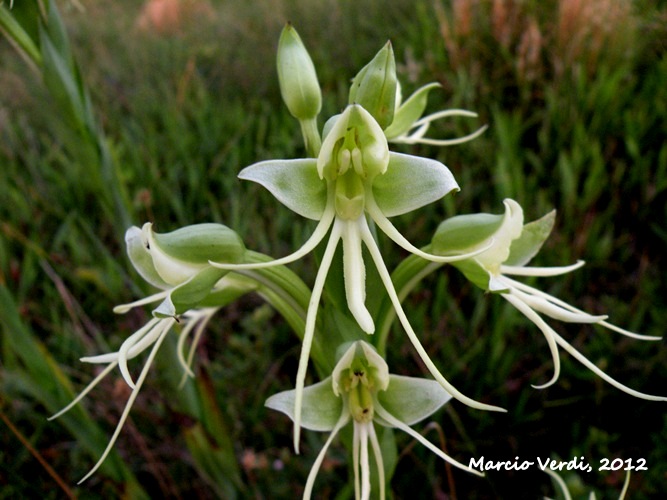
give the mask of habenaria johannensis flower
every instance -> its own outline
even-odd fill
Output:
[[[460,393],[445,379],[426,353],[403,311],[380,251],[369,227],[367,216],[396,243],[411,253],[436,262],[453,262],[480,253],[484,247],[458,255],[438,256],[425,253],[406,240],[387,218],[410,212],[459,189],[449,169],[438,161],[389,151],[386,138],[374,117],[360,105],[352,104],[340,115],[333,118],[325,127],[326,134],[318,158],[266,161],[252,165],[241,171],[239,178],[256,182],[266,188],[281,202],[301,216],[319,221],[314,233],[301,248],[289,256],[268,263],[232,265],[211,261],[212,266],[235,270],[267,267],[291,262],[307,254],[331,231],[315,280],[307,314],[302,351],[296,380],[295,447],[298,451],[299,423],[301,398],[315,325],[316,315],[328,271],[331,265],[338,242],[342,240],[344,281],[348,308],[364,332],[374,333],[375,325],[366,305],[365,266],[362,255],[362,242],[368,250],[396,310],[400,321],[414,346],[431,373],[454,398],[479,409],[504,411],[500,408],[477,402]]]
[[[331,433],[313,464],[304,489],[304,500],[311,497],[315,480],[328,448],[340,430],[352,420],[353,427],[353,460],[355,495],[356,499],[369,499],[371,491],[371,470],[369,456],[369,443],[375,459],[380,490],[379,498],[384,499],[386,485],[382,452],[376,432],[376,425],[400,429],[416,439],[439,457],[457,467],[477,475],[483,475],[478,471],[463,464],[450,457],[409,426],[430,416],[451,399],[451,395],[436,381],[390,374],[386,363],[370,344],[358,340],[348,347],[336,365],[330,377],[303,390],[303,409],[299,424],[305,429]],[[295,421],[295,411],[296,389],[274,395],[267,400],[266,406],[284,413]]]
[[[104,369],[89,383],[71,403],[49,419],[54,419],[66,412],[79,402],[107,375],[118,367],[122,376],[132,390],[115,430],[104,452],[96,464],[80,482],[84,481],[94,473],[104,461],[116,441],[143,384],[159,348],[168,333],[179,323],[180,329],[177,354],[185,376],[195,376],[190,367],[195,348],[207,323],[221,306],[251,290],[254,284],[226,275],[227,271],[211,267],[207,261],[212,255],[229,262],[241,262],[246,250],[238,235],[225,226],[218,224],[199,224],[162,234],[153,232],[151,224],[147,223],[141,228],[133,227],[128,230],[125,237],[128,255],[137,272],[150,284],[163,291],[132,303],[118,306],[113,310],[118,313],[125,313],[134,307],[157,302],[161,302],[153,311],[153,317],[141,328],[125,340],[117,351],[100,355],[81,358],[82,362],[107,365]],[[135,381],[130,373],[128,362],[150,348],[149,354],[139,375]],[[188,357],[184,355],[185,343],[193,331],[194,335]]]
[[[486,248],[484,251],[468,259],[452,263],[473,283],[484,290],[499,294],[536,325],[543,333],[552,355],[554,366],[554,372],[551,380],[535,388],[546,388],[557,381],[560,371],[559,345],[585,366],[610,384],[631,395],[644,399],[665,401],[667,398],[645,394],[627,387],[609,376],[567,342],[541,318],[540,314],[563,322],[596,324],[630,337],[642,340],[659,340],[660,337],[641,335],[625,330],[607,322],[607,316],[592,315],[576,308],[557,298],[509,277],[513,275],[546,277],[569,273],[584,265],[583,261],[564,267],[526,267],[529,261],[536,255],[553,228],[555,217],[555,210],[535,221],[524,225],[523,210],[515,200],[506,199],[504,215],[480,214],[462,215],[448,219],[441,224],[433,237],[432,250],[439,254],[469,252],[479,248]]]

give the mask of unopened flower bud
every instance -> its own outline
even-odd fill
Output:
[[[277,55],[277,65],[280,88],[282,97],[290,113],[299,120],[309,120],[315,118],[320,112],[322,99],[316,71],[312,61],[298,34],[292,25],[288,23],[284,28],[280,36]]]
[[[349,103],[362,105],[374,118],[383,130],[393,122],[396,101],[397,85],[396,67],[391,42],[387,43],[365,67],[357,74],[352,83],[349,95]]]

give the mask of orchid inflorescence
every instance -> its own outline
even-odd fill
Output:
[[[292,254],[276,259],[248,250],[236,232],[221,224],[196,224],[168,233],[156,233],[150,223],[126,231],[127,254],[142,279],[162,291],[114,310],[119,313],[150,303],[158,303],[151,320],[130,337],[115,352],[82,358],[84,362],[107,366],[57,417],[77,403],[116,367],[132,391],[109,445],[86,479],[101,465],[117,438],[164,338],[179,329],[178,356],[185,378],[194,376],[192,365],[195,348],[207,323],[222,308],[250,291],[260,294],[283,315],[302,341],[295,388],[269,397],[265,405],[292,418],[294,448],[298,453],[301,428],[330,433],[308,476],[303,498],[310,498],[326,451],[344,426],[353,424],[352,456],[355,498],[369,498],[374,484],[383,499],[392,474],[385,470],[379,428],[402,429],[447,463],[473,474],[482,474],[446,454],[410,426],[428,417],[453,398],[475,409],[505,412],[501,407],[473,400],[456,389],[431,359],[406,315],[402,303],[410,287],[397,290],[382,255],[375,231],[380,230],[394,243],[424,263],[419,279],[450,263],[475,285],[490,293],[500,295],[537,326],[546,339],[554,365],[553,377],[538,389],[554,384],[560,375],[559,346],[607,382],[635,397],[664,402],[667,398],[638,392],[611,378],[552,329],[542,316],[565,322],[591,323],[640,340],[658,340],[621,329],[607,322],[607,317],[589,314],[509,276],[554,276],[578,270],[584,262],[553,268],[527,267],[554,227],[555,211],[525,225],[521,205],[512,199],[504,200],[505,214],[472,214],[455,216],[440,223],[429,244],[420,249],[403,236],[389,219],[415,210],[460,190],[451,171],[437,160],[390,151],[389,143],[451,145],[475,139],[486,127],[461,138],[437,139],[424,137],[433,121],[453,116],[476,117],[466,110],[447,110],[424,116],[429,93],[440,86],[435,83],[425,85],[403,101],[390,42],[353,78],[346,107],[318,128],[322,98],[314,64],[294,28],[288,24],[280,37],[277,60],[281,94],[291,114],[299,121],[308,157],[297,159],[274,159],[243,168],[238,177],[261,184],[292,212],[318,222],[310,238]],[[396,318],[433,379],[390,375],[383,336],[374,334],[378,324],[386,324],[389,315]],[[336,310],[337,326],[322,322],[319,310],[342,303],[327,300],[325,285],[341,245],[345,308]],[[312,252],[326,239],[312,289],[285,266]],[[366,261],[369,257],[384,288],[371,293],[385,293],[391,306],[389,311],[367,306]],[[137,380],[133,380],[127,364],[146,350],[150,353]],[[312,358],[322,381],[306,386],[308,366]],[[324,340],[339,339],[338,348],[323,348]],[[185,355],[186,343],[192,337],[189,354]],[[376,468],[371,467],[371,452]]]

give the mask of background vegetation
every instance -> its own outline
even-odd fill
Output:
[[[249,248],[284,256],[313,229],[258,187],[236,180],[238,170],[261,159],[303,155],[299,130],[280,101],[274,65],[277,37],[286,19],[294,23],[314,58],[325,96],[324,117],[344,106],[348,81],[388,39],[392,40],[405,93],[433,80],[443,84],[428,108],[461,107],[479,112],[479,120],[462,119],[438,126],[432,135],[457,136],[487,122],[489,130],[475,142],[445,149],[417,146],[403,150],[440,159],[450,167],[463,189],[457,196],[395,221],[411,241],[425,245],[443,217],[480,210],[499,213],[505,196],[521,202],[530,221],[557,207],[557,226],[536,264],[560,265],[584,258],[587,267],[564,277],[540,281],[540,287],[592,313],[609,313],[613,323],[651,335],[663,335],[667,317],[666,256],[667,234],[667,9],[663,1],[583,0],[322,1],[274,0],[247,2],[163,1],[162,17],[137,1],[59,3],[83,81],[91,93],[94,116],[105,132],[111,175],[66,123],[67,117],[39,73],[2,38],[0,42],[0,389],[0,498],[34,497],[167,496],[287,498],[298,496],[324,435],[307,432],[300,456],[290,449],[291,423],[262,407],[267,395],[292,387],[299,347],[285,323],[256,297],[249,296],[227,308],[212,323],[196,357],[197,381],[178,392],[179,371],[173,362],[173,343],[165,346],[108,463],[82,486],[74,486],[100,456],[129,391],[118,377],[107,378],[72,415],[46,422],[95,372],[77,359],[112,349],[147,320],[147,310],[115,317],[110,308],[146,294],[124,254],[123,233],[126,225],[154,221],[161,232],[197,222],[221,221],[240,232]],[[649,470],[632,476],[630,499],[652,498],[667,490],[667,422],[663,404],[639,401],[603,383],[564,353],[560,382],[540,392],[529,385],[545,382],[552,370],[547,346],[538,330],[496,296],[483,296],[451,268],[431,278],[408,299],[411,320],[436,363],[463,393],[508,408],[507,416],[492,415],[452,403],[421,427],[426,435],[465,462],[471,455],[493,459],[584,456],[596,468],[600,458],[646,458]],[[401,453],[394,481],[395,498],[531,498],[555,494],[549,478],[541,472],[490,472],[484,480],[450,469],[404,436],[398,436]],[[554,325],[563,336],[611,375],[638,390],[664,395],[667,376],[665,343],[641,343],[589,325]],[[624,474],[596,472],[565,475],[576,497],[593,489],[606,498],[616,498]],[[318,497],[333,498],[348,480],[343,447],[333,448],[317,482]],[[389,364],[396,372],[419,374],[418,360],[399,329],[392,334]],[[403,256],[398,248],[381,242],[392,266]],[[310,277],[316,263],[308,260],[293,267]]]

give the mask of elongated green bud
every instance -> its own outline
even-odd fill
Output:
[[[316,71],[312,61],[298,34],[292,25],[288,23],[284,28],[279,39],[277,58],[277,65],[280,88],[282,97],[290,113],[299,120],[310,120],[316,117],[320,112],[322,99]]]
[[[390,42],[388,42],[365,67],[357,74],[352,83],[349,95],[349,104],[359,104],[369,112],[383,129],[389,126],[393,120],[396,101],[397,83],[396,68],[393,50]]]

